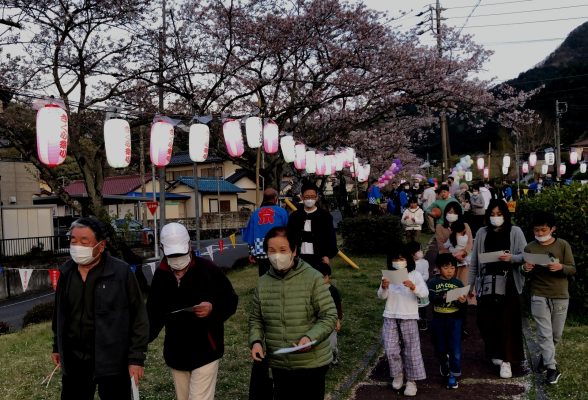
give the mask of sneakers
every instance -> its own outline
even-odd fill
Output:
[[[405,396],[411,396],[409,397],[416,396],[417,392],[417,387],[415,382],[413,381],[407,381],[404,393]]]
[[[492,364],[496,366],[501,366],[503,362],[501,359],[491,359]]]
[[[554,369],[547,369],[546,380],[547,383],[551,385],[557,384],[560,377],[561,377],[561,373],[559,369],[557,367]]]
[[[393,378],[392,387],[394,390],[398,390],[402,388],[404,381],[404,375],[402,374],[399,375]]]
[[[452,375],[449,375],[447,382],[447,389],[457,389],[458,387],[458,382],[456,377]]]
[[[450,370],[448,364],[441,364],[440,367],[440,372],[441,376],[446,377],[448,377],[450,374]]]
[[[503,362],[500,367],[500,377],[503,378],[508,379],[506,378],[511,378],[512,376],[511,366],[509,362]]]

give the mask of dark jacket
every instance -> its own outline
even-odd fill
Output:
[[[336,243],[336,235],[331,214],[327,211],[318,207],[313,213],[318,213],[313,218],[310,235],[314,250],[314,254],[319,257],[326,257],[332,258],[339,252]],[[300,255],[300,250],[305,221],[307,218],[307,214],[303,207],[291,214],[288,221],[288,230],[292,233],[296,240],[296,246],[298,254]]]
[[[147,308],[150,324],[150,341],[154,340],[165,325],[166,331],[164,343],[164,358],[167,365],[175,370],[190,371],[205,365],[222,357],[224,353],[224,329],[223,324],[236,310],[238,298],[229,280],[215,264],[208,260],[193,255],[188,270],[180,280],[180,284],[164,258],[154,275],[147,303]],[[204,301],[212,303],[212,313],[204,318],[199,318],[191,311],[171,312],[199,304]]]
[[[137,281],[127,263],[104,252],[100,264],[93,268],[100,268],[100,275],[97,279],[94,294],[94,316],[95,334],[94,353],[95,370],[94,375],[98,377],[115,375],[128,373],[128,365],[143,365],[147,349],[149,328],[145,307]],[[53,342],[53,352],[59,353],[61,358],[61,367],[64,374],[68,374],[68,363],[67,354],[64,354],[64,327],[68,317],[66,295],[68,281],[77,268],[77,264],[70,259],[60,267],[60,275],[56,289],[54,313],[52,326],[54,335]]]

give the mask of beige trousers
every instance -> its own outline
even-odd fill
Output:
[[[219,359],[191,371],[182,371],[171,369],[176,392],[176,396],[178,400],[214,400],[216,383],[219,363]]]

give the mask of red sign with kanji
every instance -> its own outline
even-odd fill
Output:
[[[147,207],[152,215],[154,215],[158,207],[158,202],[152,201],[150,202],[146,202]]]

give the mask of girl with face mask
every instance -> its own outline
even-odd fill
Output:
[[[448,240],[444,243],[444,247],[458,260],[456,272],[456,278],[462,282],[467,282],[468,278],[468,267],[470,260],[470,254],[473,246],[473,242],[470,239],[466,225],[463,221],[463,219],[459,219],[452,223]]]
[[[263,246],[271,264],[270,270],[259,278],[252,300],[249,322],[249,340],[252,359],[257,362],[268,361],[272,370],[275,393],[278,399],[293,398],[323,398],[325,390],[325,376],[332,357],[330,343],[327,339],[335,328],[337,320],[337,311],[328,288],[324,283],[322,274],[297,256],[295,239],[285,227],[277,227],[271,229],[266,235]],[[301,350],[275,355],[276,350],[293,347],[293,344],[305,347]]]
[[[451,235],[454,231],[454,225],[459,222],[458,226],[463,228],[456,228],[461,232],[465,232],[460,240],[464,247],[461,247],[453,253],[454,256],[462,266],[458,268],[456,277],[461,280],[467,281],[467,271],[461,270],[466,262],[466,257],[471,253],[473,246],[473,234],[469,225],[464,218],[462,207],[456,200],[447,204],[445,208],[443,217],[444,219],[444,224],[437,224],[435,234],[439,254],[451,252],[446,245]]]
[[[521,228],[512,225],[509,211],[505,201],[492,199],[486,211],[486,225],[477,232],[471,262],[468,282],[471,286],[470,296],[477,295],[477,324],[485,344],[486,355],[499,369],[499,376],[503,378],[512,378],[512,364],[519,364],[523,359],[523,351],[522,332],[519,296],[522,292],[524,280],[520,272],[526,240]],[[492,262],[481,262],[480,254],[498,252],[499,256]]]

